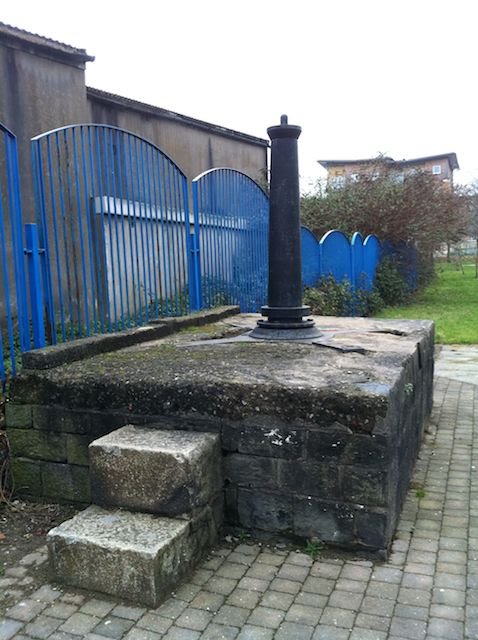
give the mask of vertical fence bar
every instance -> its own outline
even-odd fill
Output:
[[[42,280],[41,273],[40,250],[37,224],[27,223],[25,227],[26,251],[29,277],[32,318],[33,344],[35,349],[44,347],[46,343],[43,311]]]

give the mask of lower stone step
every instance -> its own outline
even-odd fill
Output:
[[[93,505],[50,531],[47,538],[50,565],[56,580],[69,585],[108,594],[154,608],[196,564],[215,542],[216,528],[211,508],[207,507],[192,520],[161,517],[117,509],[109,510]]]

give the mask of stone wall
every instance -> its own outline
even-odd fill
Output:
[[[357,356],[320,352],[325,372],[331,362],[338,380],[334,389],[328,386],[315,395],[289,381],[289,388],[271,403],[270,387],[254,385],[254,394],[229,390],[235,408],[227,409],[227,393],[220,385],[207,401],[223,409],[203,408],[194,415],[184,403],[181,413],[175,409],[174,391],[170,391],[169,407],[163,399],[148,400],[150,391],[145,391],[144,401],[139,395],[147,383],[139,378],[136,388],[115,385],[111,397],[105,400],[105,386],[98,387],[96,407],[93,403],[93,393],[76,391],[73,384],[65,399],[66,406],[59,405],[52,381],[29,375],[19,377],[13,399],[7,406],[7,421],[16,487],[25,495],[61,501],[90,502],[87,446],[92,440],[125,424],[148,424],[155,428],[220,432],[223,455],[225,486],[225,523],[233,529],[264,537],[319,538],[325,542],[350,548],[385,550],[389,547],[420,445],[427,418],[431,410],[433,374],[433,328],[429,322],[427,328],[407,337],[407,347],[401,354],[383,349],[373,365],[365,356],[359,363],[370,371],[359,393],[352,393],[340,380],[352,373],[350,363],[359,361]],[[285,349],[294,354],[307,352],[307,347],[294,345]],[[172,377],[175,373],[163,350],[162,358]],[[281,414],[282,404],[290,409],[295,418]],[[248,406],[242,418],[236,404]],[[261,345],[262,358],[267,349],[274,353],[273,347]],[[374,371],[378,371],[384,382],[375,380]],[[237,377],[236,360],[229,363]],[[387,336],[388,342],[405,338]],[[386,367],[395,374],[384,373]]]

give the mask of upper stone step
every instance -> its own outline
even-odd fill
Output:
[[[118,509],[109,510],[93,505],[47,533],[47,540],[50,564],[55,579],[66,584],[123,598],[154,608],[197,563],[215,541],[216,532],[210,507],[205,508],[192,520],[166,518],[142,513],[133,513]]]
[[[117,506],[136,511],[147,512],[172,517],[185,516],[208,504],[215,506],[222,495],[221,452],[218,434],[170,430],[162,430],[158,428],[128,425],[92,442],[89,447],[92,497],[94,503],[105,506]]]

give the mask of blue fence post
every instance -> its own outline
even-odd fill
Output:
[[[190,247],[188,264],[189,266],[189,298],[191,311],[199,311],[202,307],[201,269],[200,245],[200,241],[199,237],[200,231],[199,219],[198,190],[197,183],[193,182],[192,185],[194,228],[194,233],[190,235]]]
[[[34,348],[41,348],[45,346],[45,331],[42,302],[42,293],[40,251],[37,225],[32,223],[27,223],[25,226],[26,247],[25,252],[27,256],[32,317],[33,339]]]

